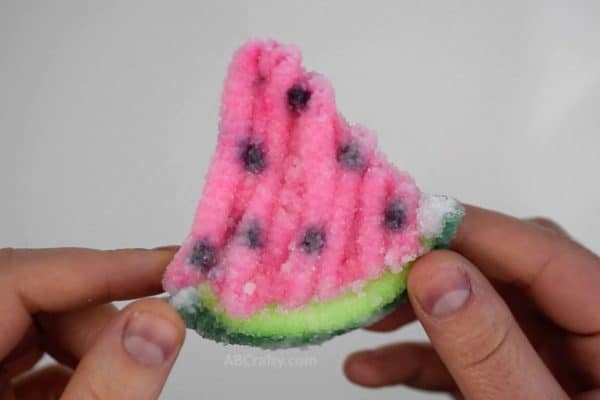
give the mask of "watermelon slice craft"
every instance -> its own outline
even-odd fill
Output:
[[[377,149],[375,136],[362,126],[348,124],[337,110],[332,87],[324,76],[303,70],[300,53],[296,48],[268,40],[250,40],[237,51],[229,68],[222,97],[218,143],[189,235],[166,270],[162,284],[188,326],[206,337],[220,342],[274,348],[288,347],[319,343],[341,333],[372,323],[394,309],[405,297],[406,279],[411,262],[431,249],[447,247],[464,213],[461,205],[452,198],[423,194],[408,175],[393,167]]]

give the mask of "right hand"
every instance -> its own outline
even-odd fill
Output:
[[[566,399],[570,397],[581,399],[600,399],[600,258],[574,241],[556,224],[546,219],[521,220],[483,209],[467,207],[465,218],[452,245],[453,251],[436,251],[424,256],[415,262],[408,279],[409,304],[404,304],[391,315],[369,328],[378,331],[389,331],[417,319],[421,322],[432,344],[401,343],[351,354],[345,362],[345,373],[352,382],[373,388],[401,383],[428,390],[448,391],[458,397],[478,399]]]

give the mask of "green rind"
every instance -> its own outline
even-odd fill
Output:
[[[218,300],[207,285],[201,285],[194,298],[178,310],[188,328],[195,329],[201,336],[223,343],[246,345],[265,348],[282,348],[302,346],[321,343],[331,338],[378,320],[392,311],[406,299],[406,282],[410,265],[406,265],[399,273],[386,272],[379,278],[369,282],[357,293],[350,291],[334,299],[324,302],[314,302],[295,310],[284,311],[275,306],[270,306],[258,313],[246,319],[235,319],[227,316],[218,304]],[[457,202],[453,210],[444,215],[443,230],[438,237],[421,239],[424,246],[437,249],[448,247],[464,215],[464,208]]]
[[[453,210],[449,212],[444,215],[443,228],[441,235],[440,235],[434,239],[433,246],[434,249],[439,249],[448,248],[452,240],[455,236],[459,225],[463,218],[465,214],[464,207],[460,203],[456,202]]]
[[[232,319],[216,306],[214,295],[206,286],[201,288],[198,293],[198,299],[190,305],[178,310],[188,327],[194,329],[204,337],[220,342],[268,348],[294,347],[320,343],[332,337],[360,327],[380,318],[395,309],[405,298],[405,288],[407,269],[395,274],[388,272],[384,276],[367,284],[360,293],[350,292],[328,302],[314,302],[294,311],[282,311],[273,305],[247,319]],[[382,293],[390,296],[378,305],[371,301]],[[353,315],[346,312],[335,312],[342,309],[353,310]]]

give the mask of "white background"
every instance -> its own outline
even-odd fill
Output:
[[[410,171],[424,191],[452,194],[460,199],[520,216],[548,215],[562,223],[578,239],[596,251],[600,248],[598,229],[600,210],[600,2],[534,2],[300,1],[159,2],[71,1],[40,2],[1,0],[0,9],[0,246],[29,247],[73,245],[103,248],[148,247],[179,242],[186,235],[215,143],[221,84],[232,52],[250,36],[267,36],[302,47],[306,66],[328,75],[336,88],[338,106],[350,121],[363,123],[378,132],[381,147],[400,168]],[[236,355],[261,356],[262,352],[246,348],[219,346],[191,333],[164,391],[164,398],[342,398],[347,399],[428,398],[432,395],[399,387],[373,391],[352,386],[342,376],[340,366],[345,354],[353,350],[401,339],[426,337],[416,325],[389,335],[355,332],[313,349],[270,353],[286,362],[299,355],[317,360],[316,367],[248,368],[226,365],[227,358]]]

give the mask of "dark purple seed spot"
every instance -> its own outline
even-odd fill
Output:
[[[189,263],[203,270],[210,268],[216,264],[216,249],[214,245],[212,245],[208,239],[201,239],[195,243],[189,258]]]
[[[261,228],[260,224],[256,219],[249,224],[243,232],[244,241],[246,246],[251,249],[257,249],[262,247],[263,241],[263,232]]]
[[[287,91],[287,98],[288,104],[292,110],[300,111],[306,108],[308,102],[311,96],[311,92],[303,87],[299,85],[295,85]]]
[[[308,254],[312,254],[321,251],[325,244],[325,239],[326,239],[324,231],[321,229],[312,227],[314,228],[308,228],[304,235],[301,242],[301,246],[304,252]]]
[[[364,160],[359,148],[357,144],[353,142],[349,142],[340,146],[337,152],[337,160],[346,168],[351,170],[358,171],[362,170],[364,166]]]
[[[260,75],[257,75],[254,81],[254,83],[256,86],[260,85],[265,82],[266,78],[262,75],[258,74]]]
[[[248,141],[242,145],[241,154],[241,158],[245,169],[249,172],[254,174],[258,174],[262,172],[266,166],[265,155],[262,145],[259,143]]]
[[[401,230],[404,226],[406,218],[405,207],[404,203],[399,199],[389,202],[384,211],[384,223],[385,227],[391,230],[396,231]]]

